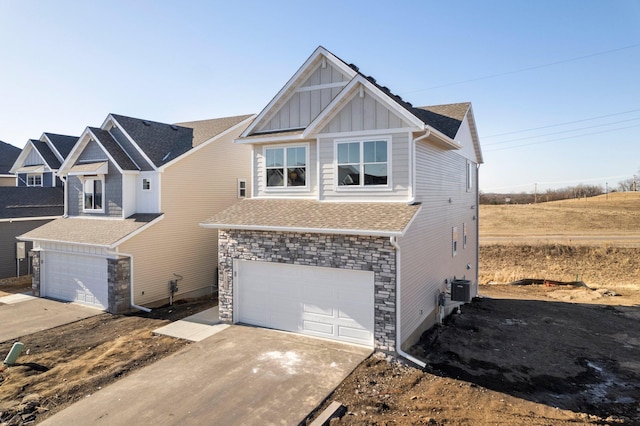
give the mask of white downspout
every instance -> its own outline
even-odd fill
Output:
[[[407,201],[410,206],[416,202],[416,143],[421,140],[428,138],[431,134],[431,131],[428,127],[425,134],[414,139],[412,139],[412,143],[410,148],[411,162],[411,198]]]
[[[412,356],[401,349],[401,293],[400,260],[400,247],[395,236],[390,236],[390,244],[396,249],[396,350],[398,354],[422,368],[426,368],[426,363]]]
[[[67,185],[67,176],[57,176],[60,178],[64,185],[63,190],[63,218],[67,218],[68,216],[68,205],[67,196],[68,192]]]
[[[135,304],[134,301],[133,270],[134,272],[133,261],[133,256],[130,254],[118,252],[110,252],[109,254],[128,257],[130,261],[130,266],[129,264],[130,270],[130,307],[146,312],[151,312],[151,309],[141,306]]]

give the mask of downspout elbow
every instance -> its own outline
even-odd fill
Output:
[[[401,356],[421,368],[426,368],[426,363],[409,354],[402,350],[400,338],[401,334],[401,280],[399,279],[400,275],[400,261],[399,257],[400,249],[400,245],[398,244],[397,237],[391,235],[390,240],[390,244],[396,249],[396,267],[398,272],[396,274],[396,347],[396,352]]]

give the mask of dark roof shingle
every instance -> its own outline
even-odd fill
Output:
[[[21,152],[21,149],[10,144],[0,141],[0,174],[8,174],[13,165],[17,159]]]
[[[51,187],[0,187],[0,219],[55,216],[61,216],[64,211],[64,193],[61,188]]]
[[[48,138],[63,158],[63,160],[66,159],[72,149],[78,140],[79,136],[72,136],[49,133],[45,132],[46,137]]]
[[[47,143],[39,140],[29,140],[33,146],[38,152],[43,160],[51,169],[55,170],[59,169],[61,164],[58,158],[55,154],[51,149]]]
[[[98,128],[89,127],[89,129],[102,145],[109,153],[122,170],[139,170],[138,166],[137,166],[117,142],[109,132]]]

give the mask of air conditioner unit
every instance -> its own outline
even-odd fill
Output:
[[[463,279],[453,279],[451,282],[451,301],[462,302],[467,303],[471,301],[471,281]]]

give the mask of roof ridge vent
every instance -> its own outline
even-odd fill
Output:
[[[178,126],[172,124],[171,126],[170,124],[171,130],[172,128],[175,132],[176,131],[178,130]]]
[[[351,63],[347,65],[352,69],[357,72],[359,72],[359,66],[358,68],[355,64]]]
[[[142,120],[142,123],[146,126],[150,126],[151,124],[150,122],[146,120]]]

